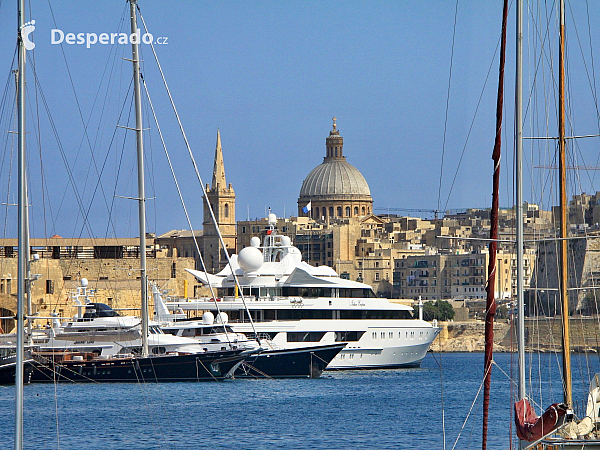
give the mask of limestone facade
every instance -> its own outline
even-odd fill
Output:
[[[32,254],[38,254],[39,260],[31,262],[31,273],[40,276],[32,285],[32,312],[44,317],[54,312],[65,318],[72,317],[76,312],[67,294],[76,287],[81,278],[87,278],[91,289],[95,290],[96,300],[107,304],[116,309],[123,309],[122,314],[129,315],[139,315],[141,302],[140,291],[139,256],[139,247],[134,244],[138,239],[74,239],[52,238],[50,239],[32,239]],[[160,288],[170,290],[171,294],[184,297],[192,294],[190,291],[195,279],[183,269],[194,266],[194,258],[180,258],[176,256],[169,256],[155,244],[149,241],[146,251],[149,281],[158,283]],[[1,239],[0,244],[0,316],[5,317],[14,316],[17,304],[17,239]],[[8,332],[13,328],[13,319],[3,319],[0,323],[3,331]],[[44,325],[47,320],[39,320],[35,324]]]

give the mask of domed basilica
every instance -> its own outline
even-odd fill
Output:
[[[326,140],[326,155],[321,164],[313,169],[305,179],[302,185],[298,201],[298,216],[309,216],[316,220],[323,220],[337,218],[359,217],[371,214],[373,202],[368,184],[360,171],[346,161],[346,157],[343,154],[343,138],[337,128],[335,116],[333,122],[333,128]]]

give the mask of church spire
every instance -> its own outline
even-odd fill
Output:
[[[212,183],[211,187],[213,191],[214,190],[219,188],[224,189],[226,188],[226,182],[221,142],[220,131],[218,128],[217,133],[217,137],[215,153],[213,172]]]

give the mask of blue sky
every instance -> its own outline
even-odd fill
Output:
[[[369,184],[376,208],[443,208],[488,207],[490,200],[498,58],[495,54],[500,36],[501,2],[464,1],[459,3],[449,99],[448,90],[456,2],[443,1],[369,2],[192,1],[164,2],[140,0],[141,13],[154,37],[168,37],[167,44],[155,46],[205,184],[210,182],[217,128],[220,128],[228,183],[232,183],[237,195],[237,219],[263,217],[268,206],[278,215],[296,215],[298,196],[303,179],[325,156],[325,139],[336,115],[348,162],[360,169]],[[36,103],[33,74],[27,73],[29,161],[34,236],[137,236],[136,203],[113,196],[136,196],[133,135],[115,126],[134,126],[130,100],[126,96],[131,80],[130,45],[51,45],[51,29],[58,28],[67,33],[128,32],[127,3],[113,0],[100,2],[50,2],[32,2],[36,48],[30,54],[77,189],[81,205],[90,212],[85,226],[62,156],[39,95]],[[154,124],[146,108],[147,195],[156,198],[148,203],[148,231],[160,233],[187,226]],[[196,230],[202,227],[201,194],[148,45],[142,45],[143,71]],[[584,66],[573,65],[572,97],[579,102],[572,107],[573,117],[581,120],[580,134],[598,133],[598,123]],[[16,13],[14,2],[0,2],[0,64],[8,87],[15,39]],[[512,102],[514,79],[514,11],[511,11],[506,76],[506,150],[512,152]],[[573,3],[573,13],[584,23],[570,35],[570,52],[590,56],[585,3]],[[502,165],[505,176],[502,205],[512,205],[509,170],[512,156],[507,154]],[[10,143],[5,137],[0,183],[8,187]],[[596,165],[597,147],[581,151],[586,165]],[[1,124],[9,129],[11,100],[3,103]],[[1,189],[2,201],[16,197],[15,187]],[[10,207],[4,235],[14,236]],[[541,72],[528,71],[525,79],[531,80]],[[594,189],[593,179],[583,187],[588,193]],[[598,11],[594,11],[589,23],[598,23]],[[440,177],[443,148],[445,158],[440,189]],[[531,187],[524,197],[536,201]],[[40,142],[44,176],[40,174]],[[539,164],[533,157],[528,166]],[[88,122],[87,136],[82,122]]]

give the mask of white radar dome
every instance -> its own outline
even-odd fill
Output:
[[[87,287],[88,285],[88,280],[85,278],[81,278],[80,283],[82,287]]]
[[[283,236],[281,239],[281,245],[285,247],[287,247],[291,245],[291,239],[287,236]]]
[[[227,313],[223,312],[221,312],[217,314],[216,323],[219,324],[223,324],[223,325],[228,323],[228,317]]]
[[[202,317],[202,323],[206,325],[212,325],[214,322],[214,314],[208,311],[204,313]]]
[[[257,271],[262,265],[263,261],[263,256],[261,252],[258,248],[252,247],[245,247],[239,252],[238,257],[238,263],[240,267],[245,273]]]
[[[260,238],[259,238],[255,236],[253,237],[252,237],[250,241],[250,245],[253,247],[259,247],[260,245]]]
[[[277,221],[277,218],[275,214],[271,213],[268,216],[268,221],[269,225],[276,225]]]

